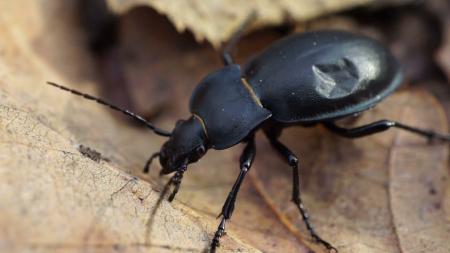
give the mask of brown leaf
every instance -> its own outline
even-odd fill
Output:
[[[142,175],[139,171],[149,154],[159,149],[163,139],[114,119],[108,109],[43,84],[48,80],[68,85],[79,84],[76,88],[95,94],[96,64],[83,47],[83,35],[74,12],[76,1],[3,1],[1,5],[0,29],[2,33],[0,44],[0,241],[0,252],[201,252],[207,247],[218,223],[215,219],[238,173],[237,162],[241,146],[220,152],[212,151],[200,162],[189,168],[176,201],[172,203],[165,201],[155,210],[165,178],[156,178],[158,166],[153,167],[151,176]],[[301,156],[304,199],[319,232],[343,252],[380,252],[449,251],[443,239],[448,238],[448,224],[450,207],[446,164],[448,149],[442,144],[427,145],[422,139],[394,130],[365,139],[351,141],[338,138],[318,128],[310,129],[295,128],[287,131],[282,138]],[[257,161],[241,191],[233,218],[227,227],[229,233],[223,238],[221,252],[306,252],[310,249],[323,250],[310,242],[300,218],[290,201],[290,171],[275,155],[262,136],[258,136],[259,143]],[[395,95],[359,119],[357,124],[385,117],[444,131],[446,126],[440,107],[428,94],[405,92]],[[181,85],[213,67],[206,60],[191,77],[184,78],[184,72],[175,79],[174,91],[182,98],[192,86]],[[178,107],[186,109],[185,99],[177,102],[175,112],[157,121],[160,125],[170,130],[177,116],[184,114]],[[103,159],[96,161],[86,156],[86,149],[80,149],[80,145],[100,153]],[[150,216],[154,211],[155,215],[149,227]],[[129,172],[142,178],[134,178]]]
[[[180,32],[188,29],[193,32],[196,38],[200,41],[205,39],[217,47],[223,42],[228,40],[232,34],[247,17],[254,11],[258,12],[258,16],[254,23],[254,27],[260,27],[281,24],[287,19],[299,22],[304,21],[322,15],[353,7],[370,3],[373,0],[340,0],[312,1],[308,0],[298,1],[291,1],[287,0],[279,1],[206,1],[199,0],[189,1],[165,1],[143,0],[108,0],[109,7],[117,13],[123,14],[137,6],[149,6],[161,13],[166,15]]]
[[[450,56],[449,58],[450,50],[450,30],[449,26],[450,22],[450,18],[447,18],[444,22],[444,28],[445,26],[443,33],[444,38],[444,42],[442,46],[438,52],[437,51],[436,58],[437,62],[440,64],[445,73],[448,80],[450,79]]]

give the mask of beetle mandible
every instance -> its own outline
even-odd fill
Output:
[[[152,155],[145,165],[144,172],[148,172],[149,166],[153,159],[158,157],[162,167],[161,174],[175,173],[168,183],[175,187],[168,201],[173,200],[179,189],[183,175],[189,164],[197,161],[210,149],[223,150],[240,143],[247,143],[240,158],[240,172],[224,204],[220,215],[222,219],[212,241],[210,251],[215,252],[225,231],[225,222],[231,218],[241,184],[250,169],[256,153],[254,135],[255,130],[262,129],[273,147],[285,160],[292,169],[293,177],[292,200],[297,207],[312,238],[330,250],[338,250],[318,235],[310,223],[308,214],[303,205],[300,193],[298,158],[291,150],[278,140],[283,128],[290,126],[308,126],[320,124],[335,134],[348,138],[359,138],[384,131],[393,127],[401,129],[432,139],[450,141],[450,136],[389,120],[382,120],[354,128],[344,128],[337,125],[333,121],[370,109],[391,93],[401,84],[402,76],[400,65],[391,53],[379,43],[367,37],[337,30],[314,31],[289,36],[274,43],[257,56],[248,62],[243,69],[233,61],[231,53],[254,15],[251,15],[240,27],[222,52],[224,67],[206,76],[198,85],[191,96],[189,108],[192,115],[186,120],[179,120],[171,133],[156,127],[140,116],[92,96],[51,82],[49,84],[110,107],[127,115],[143,123],[155,133],[170,138],[163,145],[160,151]]]

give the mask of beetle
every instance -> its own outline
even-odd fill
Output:
[[[373,39],[348,32],[336,30],[321,30],[292,35],[275,42],[241,68],[234,60],[231,53],[251,20],[252,15],[240,27],[222,52],[224,67],[209,74],[198,84],[191,97],[189,107],[192,115],[186,120],[179,120],[171,133],[156,127],[140,116],[93,96],[50,82],[48,84],[102,104],[121,112],[141,122],[157,134],[169,138],[163,145],[160,150],[149,158],[144,168],[144,172],[148,172],[151,162],[158,157],[162,168],[160,174],[175,173],[167,184],[175,187],[169,197],[169,202],[174,199],[188,165],[197,161],[205,155],[208,149],[224,150],[240,143],[246,143],[240,158],[240,172],[224,204],[220,215],[222,219],[212,240],[210,251],[214,253],[219,245],[219,239],[225,234],[225,222],[231,218],[240,186],[251,167],[256,153],[254,134],[259,128],[264,132],[275,151],[281,155],[292,169],[293,177],[292,200],[298,209],[312,238],[330,251],[337,249],[318,235],[309,221],[309,215],[304,207],[300,194],[300,185],[298,157],[278,139],[283,129],[290,126],[301,126],[305,127],[320,124],[333,133],[346,138],[358,138],[381,132],[393,128],[399,128],[432,139],[450,141],[450,135],[443,134],[390,120],[381,120],[365,125],[353,128],[346,128],[338,126],[335,121],[342,118],[349,117],[371,108],[394,91],[402,83],[402,73],[400,65],[390,51]]]

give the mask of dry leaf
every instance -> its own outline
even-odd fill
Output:
[[[445,14],[445,16],[441,17],[444,19],[442,20],[443,26],[443,42],[439,51],[437,52],[436,57],[437,62],[438,62],[444,71],[448,81],[450,78],[450,60],[448,56],[449,56],[450,52],[450,19],[447,14],[450,9],[450,4],[447,3],[446,5],[442,6],[443,14]]]
[[[260,27],[272,25],[278,25],[287,20],[292,20],[298,22],[304,21],[322,15],[374,2],[373,0],[330,0],[320,1],[310,0],[294,1],[286,0],[280,1],[260,0],[244,1],[224,1],[220,0],[210,1],[194,0],[186,1],[130,0],[108,0],[109,7],[116,13],[123,14],[135,7],[140,6],[149,6],[161,13],[166,15],[180,32],[188,29],[193,32],[196,38],[200,41],[205,39],[217,47],[223,42],[228,40],[232,34],[239,26],[253,11],[257,11],[257,18],[252,26],[256,27]]]
[[[0,181],[0,252],[202,252],[207,246],[219,222],[215,219],[238,173],[237,162],[241,146],[220,152],[212,151],[201,161],[188,169],[176,202],[163,201],[156,211],[150,227],[148,223],[159,197],[160,182],[168,179],[156,177],[158,166],[153,167],[151,176],[142,175],[139,171],[147,157],[159,148],[164,140],[145,131],[131,127],[113,118],[108,109],[44,85],[48,79],[65,84],[80,84],[76,88],[95,94],[93,86],[97,66],[83,47],[83,33],[78,27],[74,11],[77,1],[27,1],[1,2],[0,29],[2,33],[0,44]],[[360,140],[343,140],[319,128],[307,129],[295,128],[287,130],[282,139],[301,156],[304,197],[318,231],[343,252],[448,252],[449,215],[450,211],[447,162],[448,146],[441,144],[428,145],[424,140],[396,130]],[[275,155],[262,136],[258,136],[258,151],[256,163],[240,193],[236,209],[220,248],[221,252],[307,252],[311,249],[319,251],[324,249],[310,242],[299,216],[290,201],[290,171]],[[404,92],[393,96],[359,119],[357,124],[381,118],[390,118],[446,132],[446,121],[439,104],[426,93]],[[173,125],[176,116],[184,113],[178,110],[156,123],[168,129]],[[96,162],[82,153],[90,152],[80,148],[80,144],[101,153],[101,160]],[[176,94],[185,95],[190,86],[181,85],[184,80],[179,76],[174,87]],[[142,176],[137,179],[130,174]]]

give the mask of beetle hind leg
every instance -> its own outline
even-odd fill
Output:
[[[302,217],[306,227],[315,242],[321,244],[326,247],[329,252],[338,252],[336,248],[334,247],[328,242],[323,239],[317,234],[309,220],[309,215],[304,206],[302,200],[300,196],[300,188],[299,171],[298,160],[297,156],[276,138],[271,136],[266,132],[272,146],[281,156],[287,160],[287,162],[292,169],[293,175],[293,182],[292,201],[297,207]]]
[[[345,128],[338,126],[333,122],[325,122],[323,123],[326,128],[332,132],[343,137],[350,138],[356,138],[363,137],[377,133],[385,131],[393,127],[401,129],[427,138],[431,141],[436,140],[446,141],[450,142],[450,134],[445,134],[439,133],[432,130],[417,128],[419,127],[410,126],[399,122],[388,120],[381,120],[369,124],[353,128]]]

